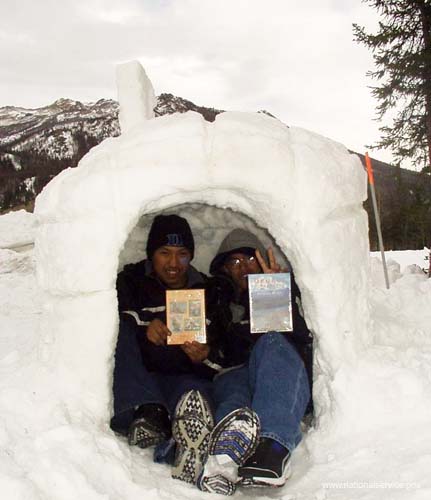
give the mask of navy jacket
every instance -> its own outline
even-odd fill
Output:
[[[133,264],[127,265],[117,278],[117,288],[119,311],[122,321],[127,321],[134,329],[140,348],[143,362],[148,370],[169,374],[181,374],[192,373],[209,379],[217,372],[210,367],[211,363],[193,363],[178,345],[159,346],[149,341],[146,334],[147,327],[153,319],[158,319],[166,323],[166,306],[165,293],[168,288],[153,272],[151,261],[146,260]],[[207,278],[190,265],[188,273],[188,280],[186,288],[205,288]],[[211,335],[212,330],[207,327],[207,340],[211,350],[209,360],[217,358],[216,340]]]

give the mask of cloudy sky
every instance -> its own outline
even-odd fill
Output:
[[[62,96],[87,102],[105,98],[116,98],[115,65],[135,58],[142,63],[154,85],[156,93],[169,92],[193,101],[197,104],[230,110],[254,111],[265,108],[288,124],[307,128],[334,139],[357,151],[364,152],[365,145],[378,140],[378,124],[374,121],[375,103],[367,87],[372,83],[364,73],[373,67],[371,54],[353,41],[352,23],[356,22],[374,30],[377,23],[376,12],[359,0],[49,0],[0,0],[0,106],[11,105],[37,107],[48,104]],[[390,162],[389,152],[374,152],[374,157]]]

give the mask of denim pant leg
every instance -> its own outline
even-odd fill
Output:
[[[211,408],[214,407],[213,403],[212,384],[211,380],[203,378],[193,374],[179,374],[174,375],[158,374],[159,385],[162,393],[167,403],[167,407],[171,417],[173,417],[177,403],[183,394],[191,390],[199,390],[208,402]]]
[[[243,365],[216,376],[213,383],[215,411],[215,420],[217,424],[221,419],[234,410],[243,407],[251,407],[252,397],[249,382],[249,373],[248,365]]]
[[[111,427],[114,431],[126,434],[133,419],[133,415],[135,407],[148,403],[157,403],[167,406],[159,385],[156,375],[147,371],[143,363],[136,335],[139,327],[120,319],[119,331],[115,355],[115,364],[113,378],[114,415],[111,421]]]
[[[264,335],[258,340],[252,351],[249,362],[249,380],[252,391],[252,408],[259,415],[261,423],[261,436],[272,438],[292,451],[301,440],[300,422],[305,412],[310,396],[308,380],[304,364],[294,347],[286,340],[285,335],[276,332],[272,332]]]

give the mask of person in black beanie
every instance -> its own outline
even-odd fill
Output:
[[[119,332],[116,350],[113,386],[114,404],[114,414],[111,420],[111,429],[128,437],[129,444],[144,447],[157,445],[155,459],[165,458],[165,453],[160,451],[166,444],[166,450],[172,447],[171,428],[175,429],[175,414],[183,427],[188,425],[184,415],[191,408],[199,415],[197,428],[195,419],[190,426],[193,432],[190,437],[197,445],[186,457],[176,442],[176,454],[172,476],[194,484],[197,480],[196,473],[200,470],[204,449],[200,447],[209,434],[212,421],[210,406],[212,386],[210,381],[216,372],[213,368],[211,337],[206,345],[195,342],[180,345],[166,345],[167,337],[171,334],[166,325],[166,309],[165,294],[167,289],[204,288],[206,277],[189,264],[194,256],[194,239],[187,220],[176,215],[159,215],[154,218],[147,240],[147,259],[134,264],[127,265],[117,278],[117,288],[119,312]]]
[[[162,246],[182,246],[188,249],[190,253],[190,260],[192,260],[194,256],[194,238],[190,226],[185,218],[175,215],[157,215],[153,221],[148,237],[146,249],[148,259],[152,259],[155,251]]]

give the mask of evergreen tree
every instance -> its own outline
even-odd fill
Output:
[[[431,157],[431,0],[362,0],[378,11],[381,17],[378,33],[374,34],[367,33],[363,27],[353,24],[355,39],[369,48],[373,53],[376,69],[367,73],[378,82],[372,89],[372,94],[378,99],[377,116],[380,120],[388,111],[395,110],[395,116],[390,126],[382,126],[380,130],[382,134],[380,141],[371,147],[391,149],[397,162],[408,159],[425,172],[430,173]]]

